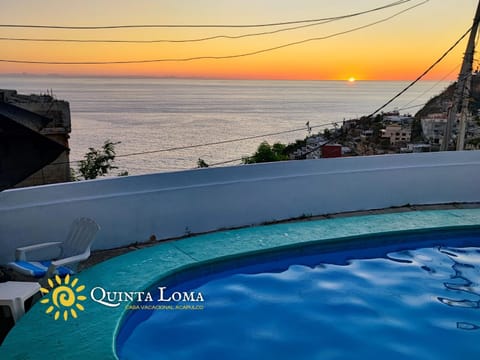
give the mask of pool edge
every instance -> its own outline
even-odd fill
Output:
[[[337,241],[375,235],[393,235],[406,232],[410,233],[422,231],[464,229],[480,226],[480,209],[453,209],[442,210],[371,215],[259,226],[259,239],[248,238],[250,228],[217,232],[160,244],[153,247],[135,251],[106,261],[86,270],[78,275],[79,283],[90,289],[96,286],[103,286],[108,289],[135,291],[144,289],[177,271],[211,262],[259,253],[302,244],[317,243],[324,241]],[[104,307],[88,299],[85,303],[85,312],[79,314],[78,319],[66,321],[54,321],[51,315],[46,315],[44,305],[37,303],[20,321],[12,330],[0,347],[0,357],[7,359],[41,359],[61,356],[66,359],[80,359],[90,355],[104,359],[117,359],[115,348],[115,339],[126,310],[122,307],[113,309]],[[288,236],[289,232],[295,235],[299,232],[313,236],[303,241],[294,240]]]

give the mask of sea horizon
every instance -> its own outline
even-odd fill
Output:
[[[56,99],[68,101],[71,109],[72,129],[69,142],[71,150],[70,157],[74,169],[90,147],[98,148],[107,140],[118,142],[116,166],[132,175],[196,168],[199,157],[209,164],[227,162],[232,165],[240,164],[243,157],[252,155],[262,141],[290,143],[308,136],[307,123],[314,128],[313,133],[320,132],[336,123],[370,114],[408,85],[410,81],[361,81],[349,82],[345,80],[317,81],[199,79],[175,78],[75,77],[66,76],[30,75],[14,76],[0,75],[0,88],[17,90],[21,94],[53,93]],[[414,114],[428,100],[449,85],[449,81],[422,81],[383,111],[406,108],[406,112]],[[221,142],[235,140],[231,143],[195,147],[199,145]],[[256,138],[236,141],[250,136]],[[279,132],[286,134],[270,135]]]
[[[301,79],[279,78],[260,78],[224,77],[202,76],[187,76],[165,75],[148,75],[134,74],[130,75],[108,74],[73,74],[51,73],[44,74],[40,73],[0,73],[0,77],[19,77],[60,78],[86,78],[125,79],[160,79],[191,80],[219,81],[223,80],[228,81],[280,81],[303,82],[349,82],[349,78],[341,79]],[[412,82],[416,79],[367,79],[355,78],[354,82]],[[457,79],[440,78],[438,79],[430,79],[420,80],[423,82],[455,82]]]

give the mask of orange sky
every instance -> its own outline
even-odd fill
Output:
[[[431,0],[425,4],[386,22],[351,33],[328,39],[311,42],[253,56],[233,59],[118,65],[44,65],[0,63],[0,73],[50,73],[84,75],[130,76],[134,75],[220,78],[329,80],[346,79],[350,77],[367,80],[407,80],[416,78],[448,48],[470,27],[476,6],[477,0]],[[0,24],[99,25],[128,24],[232,24],[261,23],[330,17],[367,10],[393,2],[393,0],[337,1],[301,0],[258,0],[228,1],[206,0],[199,2],[183,0],[139,0],[135,1],[115,0],[85,0],[81,2],[18,0],[1,5]],[[44,61],[120,61],[144,59],[183,58],[201,56],[225,56],[260,50],[306,39],[326,36],[378,21],[423,1],[412,1],[404,5],[362,16],[298,30],[240,39],[221,39],[192,43],[118,44],[54,43],[1,41],[0,59]],[[254,29],[176,29],[62,30],[0,28],[0,37],[91,39],[125,39],[140,40],[167,39],[188,39],[219,35],[236,35],[278,29],[278,27]],[[451,73],[446,79],[455,79],[465,46],[465,41],[426,78],[439,79]]]

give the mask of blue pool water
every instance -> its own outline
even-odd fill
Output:
[[[208,270],[196,270],[181,277],[166,279],[156,286],[168,286],[168,292],[184,290],[201,292],[204,298],[203,310],[174,310],[158,310],[152,311],[142,310],[130,311],[122,323],[116,342],[118,356],[122,359],[361,359],[374,359],[384,357],[390,359],[479,359],[480,353],[480,235],[462,232],[410,236],[406,238],[368,239],[369,248],[364,247],[367,240],[356,240],[360,247],[333,251],[320,247],[304,248],[286,253],[279,253],[222,264]],[[199,303],[181,303],[195,306]]]

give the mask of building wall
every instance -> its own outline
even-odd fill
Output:
[[[431,114],[425,118],[422,118],[421,121],[422,131],[425,138],[429,140],[433,144],[442,144],[447,122],[447,114],[440,113],[442,114]],[[452,125],[452,133],[455,134],[457,133],[459,118],[457,115],[457,119]]]
[[[387,138],[389,139],[391,144],[403,143],[408,142],[411,140],[411,129],[409,128],[398,125],[388,125],[384,131],[382,137]]]
[[[446,118],[442,119],[426,118],[421,119],[422,130],[424,137],[428,139],[432,143],[437,144],[441,144],[442,142],[445,131],[447,120]]]
[[[41,134],[69,148],[68,140],[71,129],[71,118],[69,104],[67,101],[58,100],[49,95],[25,95],[19,94],[14,90],[0,90],[0,100],[24,109],[38,114],[52,120],[41,132]],[[34,186],[39,185],[66,182],[70,181],[69,151],[65,150],[52,164],[48,165],[35,173],[20,183],[15,186],[17,187]]]
[[[26,179],[16,185],[15,184],[15,188],[19,188],[31,186],[36,186],[48,184],[52,184],[66,182],[70,181],[71,176],[69,162],[69,156],[67,151],[65,151],[53,162],[31,175]]]
[[[384,208],[409,204],[430,204],[464,202],[480,202],[480,151],[393,155],[297,161],[218,168],[201,169],[178,172],[104,179],[11,190],[0,192],[0,264],[13,260],[15,248],[34,243],[63,240],[70,224],[77,217],[86,216],[95,219],[102,228],[94,244],[94,249],[108,249],[146,241],[153,235],[158,239],[162,239],[298,217],[305,215],[313,215]]]

